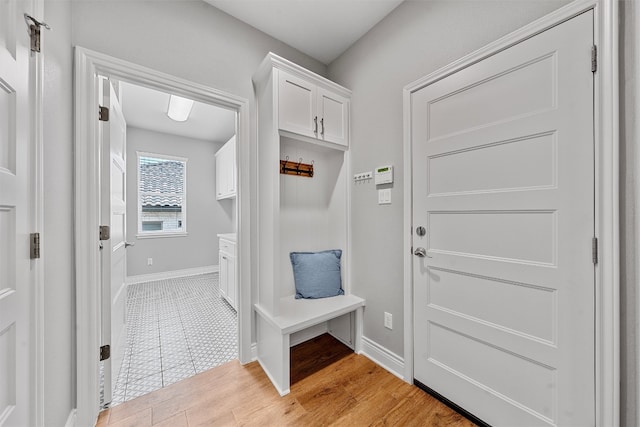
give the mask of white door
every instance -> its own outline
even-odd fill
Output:
[[[593,12],[588,12],[431,84],[411,95],[413,167],[413,248],[426,253],[414,255],[414,379],[493,426],[567,425],[586,426],[595,425],[594,326],[594,266],[592,258],[592,239],[594,235],[594,178],[593,83],[590,56],[593,40]]]
[[[105,79],[103,83],[103,106],[108,106],[109,112],[108,121],[101,121],[102,136],[101,161],[102,172],[101,215],[101,224],[110,226],[110,238],[102,242],[101,260],[102,270],[102,345],[110,345],[111,357],[104,362],[104,404],[110,403],[113,385],[118,374],[123,357],[124,343],[126,336],[125,324],[126,308],[126,244],[126,124],[116,92],[109,80]]]
[[[0,426],[22,426],[34,424],[30,406],[32,375],[29,365],[33,350],[29,322],[32,315],[32,295],[30,289],[32,281],[29,240],[30,224],[32,217],[30,198],[32,191],[30,180],[31,172],[31,143],[30,120],[34,105],[30,105],[30,57],[29,40],[24,14],[31,13],[31,2],[1,0],[0,5]]]

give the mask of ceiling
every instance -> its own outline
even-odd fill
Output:
[[[244,22],[295,48],[325,64],[329,64],[400,4],[404,0],[205,0],[206,2]]]
[[[170,94],[120,81],[121,93],[121,103],[127,125],[158,132],[217,142],[225,142],[235,134],[236,118],[236,112],[200,102],[195,102],[191,114],[186,122],[175,122],[167,116],[167,110]]]
[[[205,0],[206,2],[248,24],[293,47],[325,64],[329,64],[400,4],[404,0]],[[169,98],[168,94],[121,81],[121,101],[127,125],[154,131],[204,140],[226,142],[235,132],[236,112],[199,102],[195,102],[191,115],[186,122],[176,122],[168,118],[166,114]]]

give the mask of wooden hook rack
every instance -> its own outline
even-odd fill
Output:
[[[300,158],[298,162],[289,161],[288,157],[284,160],[280,160],[280,174],[293,175],[307,177],[313,177],[314,173],[314,167],[313,160],[310,164],[302,163],[302,158]]]

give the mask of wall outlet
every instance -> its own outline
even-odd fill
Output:
[[[387,312],[384,312],[384,326],[389,329],[391,330],[392,328],[392,314]]]
[[[148,266],[152,266],[153,264],[153,260],[152,258],[148,258],[147,260],[147,264]]]

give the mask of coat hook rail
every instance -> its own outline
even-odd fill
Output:
[[[280,160],[280,174],[293,175],[307,177],[313,177],[314,173],[314,163],[313,160],[310,164],[302,163],[302,158],[300,158],[298,162],[290,161],[288,155],[285,160]]]

